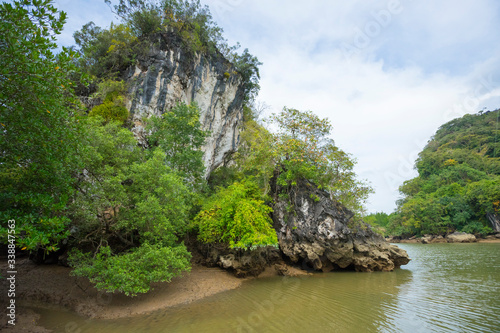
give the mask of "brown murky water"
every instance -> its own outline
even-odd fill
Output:
[[[222,293],[197,302],[141,316],[116,320],[86,320],[69,312],[37,309],[43,315],[40,324],[57,332],[88,333],[109,332],[318,332],[500,332],[500,244],[401,244],[413,260],[408,265],[394,272],[361,273],[349,272],[337,272],[297,278],[273,278],[250,281],[238,289]]]

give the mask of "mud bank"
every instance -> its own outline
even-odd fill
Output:
[[[6,319],[2,317],[0,323],[0,332],[7,327],[10,332],[47,332],[42,328],[36,326],[38,315],[25,306],[62,307],[83,316],[91,318],[110,319],[139,315],[153,311],[191,302],[210,296],[223,291],[234,289],[240,286],[246,279],[237,278],[233,275],[218,268],[209,268],[201,266],[193,266],[191,272],[187,272],[181,277],[176,278],[170,283],[157,283],[153,285],[154,291],[131,298],[120,294],[112,294],[97,291],[87,279],[70,276],[71,268],[54,265],[37,265],[26,258],[20,258],[17,262],[16,289],[16,326],[8,325]],[[2,295],[6,295],[8,287],[6,279],[2,278],[0,282]],[[2,297],[1,305],[3,309],[7,306],[6,298]],[[6,271],[6,260],[2,260],[1,271]]]

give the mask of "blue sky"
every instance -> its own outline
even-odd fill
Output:
[[[397,189],[402,182],[416,176],[413,166],[416,156],[440,125],[454,118],[486,108],[492,110],[500,107],[500,2],[496,0],[454,0],[418,1],[406,0],[362,1],[335,1],[205,0],[201,2],[209,5],[215,20],[224,29],[226,38],[232,43],[238,41],[262,62],[259,100],[270,106],[269,113],[279,111],[283,106],[312,111],[319,115],[330,119],[334,127],[332,135],[338,146],[358,159],[356,170],[361,179],[368,179],[377,192],[370,197],[367,210],[391,212],[399,195]],[[55,0],[56,6],[68,13],[68,22],[59,40],[62,45],[73,45],[72,33],[90,20],[104,28],[112,21],[118,22],[103,0]]]

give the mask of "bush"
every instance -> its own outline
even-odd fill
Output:
[[[124,105],[122,96],[118,96],[118,97],[111,101],[106,101],[102,104],[98,105],[93,108],[89,114],[89,116],[99,116],[103,118],[107,122],[114,120],[119,121],[123,123],[128,119],[129,113],[127,109]]]
[[[107,122],[115,120],[123,123],[128,119],[129,113],[125,105],[125,99],[124,94],[126,90],[125,86],[125,82],[121,81],[105,80],[98,84],[98,90],[95,95],[95,97],[104,99],[103,103],[94,107],[89,114],[89,116],[100,116]]]
[[[484,236],[492,232],[492,231],[491,227],[485,226],[481,223],[477,221],[475,221],[470,223],[463,227],[461,231],[466,233],[473,234],[480,234]]]
[[[198,238],[205,243],[211,243],[218,242],[227,243],[232,248],[240,248],[244,249],[253,248],[260,246],[277,246],[278,243],[275,231],[272,227],[272,221],[269,215],[272,211],[272,208],[266,205],[264,201],[260,199],[260,188],[252,181],[247,179],[240,182],[236,182],[227,188],[220,189],[215,195],[213,195],[203,207],[202,211],[195,217],[195,224],[199,230]]]
[[[72,262],[76,267],[72,273],[72,275],[88,277],[91,282],[94,283],[99,290],[105,290],[108,292],[123,292],[128,296],[132,296],[149,291],[151,282],[170,282],[172,278],[180,275],[182,271],[189,271],[191,255],[183,245],[175,247],[163,247],[157,244],[151,245],[146,243],[127,253],[117,256],[112,255],[111,249],[107,246],[100,249],[100,250],[93,259],[90,253],[83,254],[77,250],[71,253],[70,258]]]

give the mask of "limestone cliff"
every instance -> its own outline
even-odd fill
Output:
[[[135,66],[130,68],[126,77],[130,87],[128,95],[130,96],[127,106],[131,114],[134,126],[133,131],[140,143],[145,144],[144,135],[143,119],[152,115],[159,115],[167,112],[179,102],[189,103],[196,102],[200,110],[200,120],[204,129],[211,132],[203,147],[206,172],[208,174],[223,162],[226,155],[236,150],[239,139],[239,132],[238,125],[243,116],[242,106],[244,98],[244,88],[241,77],[236,73],[234,67],[220,54],[210,56],[200,53],[195,53],[182,46],[182,42],[178,36],[172,32],[158,34],[157,41],[145,55],[138,58]]]

